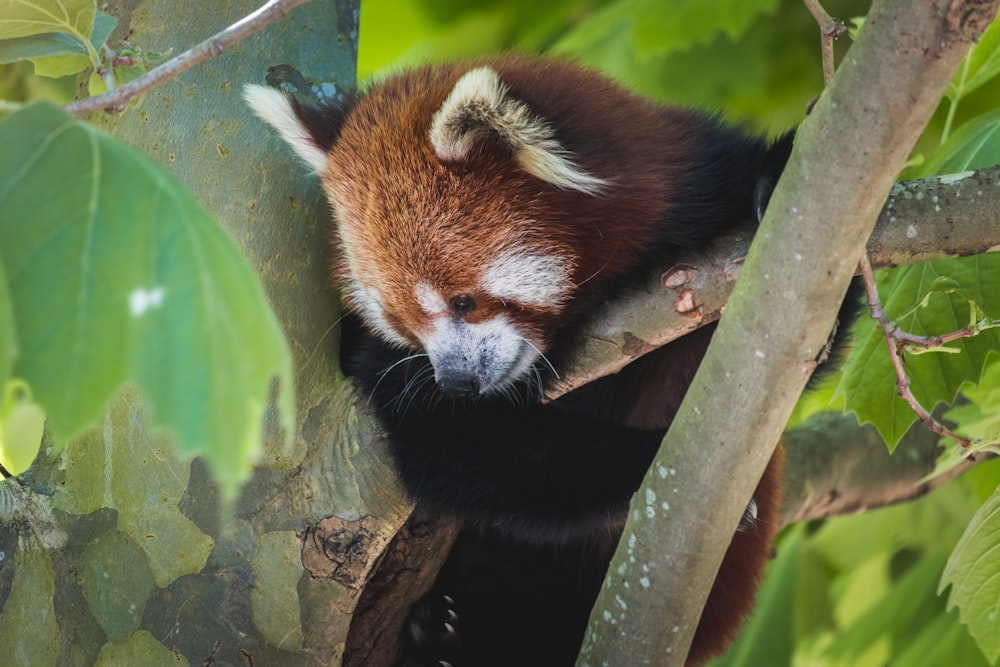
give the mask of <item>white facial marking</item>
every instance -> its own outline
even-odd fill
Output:
[[[249,84],[244,87],[244,100],[259,117],[274,127],[282,138],[314,171],[321,172],[326,166],[326,153],[315,144],[309,134],[296,115],[289,99],[285,94],[273,88],[257,85]]]
[[[524,305],[545,307],[561,304],[570,289],[568,263],[563,257],[556,255],[548,255],[533,251],[513,250],[503,254],[486,268],[480,282],[481,288],[502,301],[512,301]]]
[[[535,115],[526,103],[509,95],[509,88],[501,82],[497,73],[489,67],[480,67],[464,73],[433,118],[429,136],[438,157],[445,161],[459,161],[465,158],[484,133],[494,133],[511,148],[516,160],[525,171],[542,180],[562,188],[575,190],[588,194],[596,194],[607,181],[590,174],[573,163],[569,154],[556,139],[552,127],[543,119]]]
[[[438,314],[447,310],[447,304],[437,291],[432,286],[425,282],[418,282],[415,287],[415,294],[418,303],[425,312],[429,314]]]
[[[360,316],[375,330],[381,334],[383,338],[390,342],[404,346],[410,346],[409,342],[398,333],[393,327],[389,325],[384,315],[384,311],[378,293],[356,280],[351,280],[348,289],[351,299]]]

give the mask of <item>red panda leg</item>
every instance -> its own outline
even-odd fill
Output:
[[[780,519],[783,450],[779,444],[760,481],[753,497],[756,508],[756,518],[742,523],[726,553],[704,609],[690,649],[686,667],[696,667],[725,650],[738,634],[744,621],[751,611],[764,569],[772,557],[774,540]]]

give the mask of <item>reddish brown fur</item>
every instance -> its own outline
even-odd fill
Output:
[[[382,288],[386,308],[401,320],[403,335],[422,330],[427,316],[412,299],[414,283],[433,275],[444,298],[467,293],[477,298],[476,318],[489,318],[501,308],[476,291],[483,259],[499,256],[505,247],[528,245],[543,253],[573,259],[572,284],[583,284],[601,271],[615,272],[634,263],[669,204],[671,185],[680,177],[669,171],[697,150],[701,123],[685,121],[686,110],[660,108],[595,74],[562,62],[505,58],[419,69],[384,82],[362,97],[344,125],[321,178],[337,210],[342,235],[350,238],[351,249],[375,274],[363,279]],[[514,95],[556,128],[577,167],[612,183],[598,198],[562,190],[522,171],[503,146],[486,143],[463,165],[444,165],[436,156],[428,138],[431,120],[463,73],[483,64],[492,66]],[[560,311],[557,307],[548,312],[512,314],[526,331],[541,332]]]

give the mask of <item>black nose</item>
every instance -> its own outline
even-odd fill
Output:
[[[464,398],[472,398],[479,395],[480,385],[478,379],[470,375],[450,373],[439,376],[437,380],[437,385],[440,391],[451,398],[457,399]]]

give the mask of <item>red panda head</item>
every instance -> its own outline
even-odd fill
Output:
[[[568,65],[548,61],[541,72],[516,59],[425,68],[388,79],[365,92],[349,109],[318,109],[303,106],[276,90],[248,85],[245,98],[319,175],[335,213],[336,274],[344,287],[347,303],[384,340],[427,352],[439,387],[448,394],[464,396],[495,392],[524,376],[551,344],[569,304],[593,275],[628,265],[645,240],[642,231],[664,207],[662,178],[649,169],[631,175],[625,184],[614,170],[620,160],[637,160],[629,123],[656,118],[648,106],[601,78]],[[580,152],[563,143],[563,135],[572,139]]]

